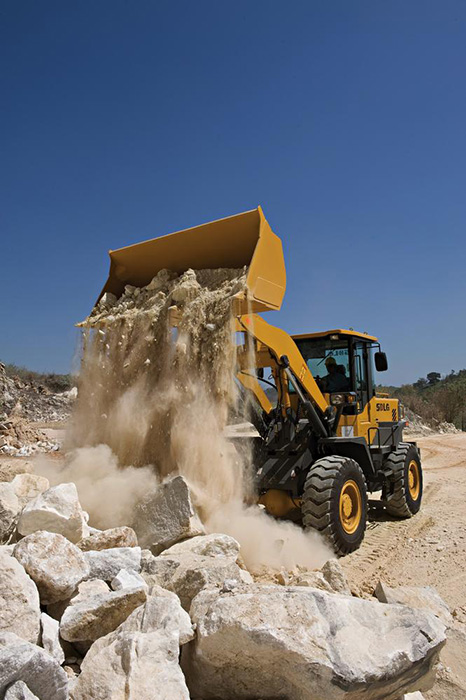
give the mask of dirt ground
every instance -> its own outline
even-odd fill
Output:
[[[376,510],[371,513],[365,540],[359,550],[340,560],[346,572],[355,593],[367,597],[371,596],[378,581],[382,580],[389,585],[433,586],[450,607],[455,621],[442,656],[442,665],[435,688],[423,695],[430,700],[466,700],[466,433],[414,438],[421,449],[424,477],[424,496],[421,511],[411,519],[402,521],[393,519]]]

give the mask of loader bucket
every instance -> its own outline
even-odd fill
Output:
[[[281,239],[272,232],[260,206],[257,209],[163,236],[109,252],[110,258],[110,270],[108,279],[97,301],[108,291],[120,297],[126,284],[141,287],[147,285],[160,270],[168,269],[180,274],[189,269],[238,268],[248,267],[246,293],[240,293],[237,300],[235,312],[240,314],[280,309],[286,286],[286,274]]]

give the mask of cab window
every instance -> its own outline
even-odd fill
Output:
[[[333,340],[322,338],[314,339],[297,339],[296,343],[311,373],[323,390],[330,392],[335,391],[349,391],[351,387],[350,373],[349,345],[347,340]]]

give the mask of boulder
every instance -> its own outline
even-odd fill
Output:
[[[31,692],[26,684],[22,681],[17,681],[8,687],[3,700],[40,700],[36,695]]]
[[[9,556],[13,556],[13,553],[15,545],[13,542],[12,544],[6,545],[0,545],[0,552],[4,554]]]
[[[34,473],[34,468],[32,463],[18,459],[12,459],[5,462],[3,460],[0,464],[0,482],[8,482],[12,481],[14,477],[18,474],[27,473]]]
[[[134,570],[139,573],[141,569],[141,547],[117,547],[119,548],[107,549],[99,551],[85,551],[84,555],[89,565],[90,569],[89,577],[101,579],[105,581],[112,581],[122,569]]]
[[[337,559],[330,559],[321,567],[321,571],[325,579],[329,584],[332,590],[342,594],[351,595],[351,590],[347,578],[341,565]]]
[[[47,614],[43,612],[41,615],[41,640],[42,646],[60,665],[64,663],[65,659],[65,655],[59,639],[59,623]]]
[[[103,593],[107,593],[111,590],[105,581],[98,579],[92,579],[81,582],[78,586],[77,593],[70,599],[70,604],[74,604],[85,600],[90,597]]]
[[[92,645],[81,666],[81,673],[76,683],[73,693],[73,700],[108,700],[125,700],[129,697],[141,700],[189,700],[189,694],[183,674],[178,664],[179,646],[193,639],[194,634],[189,615],[181,608],[178,598],[173,594],[164,591],[162,595],[154,595],[142,606],[137,609],[113,632],[99,639]]]
[[[83,551],[98,551],[106,549],[125,547],[134,547],[138,546],[138,542],[136,534],[132,528],[126,526],[122,526],[91,534],[78,543],[78,547]]]
[[[80,541],[89,533],[85,515],[79,503],[77,489],[73,482],[52,487],[27,504],[23,510],[18,522],[18,531],[23,535],[28,535],[39,530],[45,530],[49,532],[61,534],[73,543]]]
[[[211,589],[202,591],[192,602],[191,617],[197,628],[196,641],[185,649],[182,659],[183,667],[193,697],[246,699],[255,698],[298,700],[340,700],[354,698],[397,700],[405,692],[432,687],[434,680],[433,668],[445,639],[445,628],[439,620],[429,613],[400,606],[381,605],[377,602],[307,588],[255,585],[224,593]]]
[[[25,641],[12,633],[2,633],[0,637],[0,698],[4,694],[7,688],[18,681],[23,681],[31,692],[41,700],[68,700],[68,676],[57,662],[45,651],[36,645]]]
[[[0,543],[7,542],[13,533],[20,510],[21,510],[19,501],[11,482],[0,482]]]
[[[413,608],[428,610],[434,614],[447,626],[452,624],[453,618],[447,605],[433,587],[412,587],[404,586],[393,588],[388,586],[380,580],[374,592],[378,600],[382,603],[406,605]]]
[[[45,605],[70,598],[81,581],[89,576],[90,569],[84,554],[78,548],[62,535],[43,531],[39,531],[24,538],[15,546],[14,555],[38,587],[41,601]]]
[[[0,632],[10,632],[31,643],[38,643],[40,631],[40,608],[39,595],[36,585],[16,559],[5,552],[0,552]]]
[[[137,508],[134,526],[141,546],[149,548],[154,554],[158,554],[172,545],[187,538],[205,534],[205,530],[193,506],[188,485],[184,478],[179,475],[164,482],[144,501]]]
[[[239,554],[239,544],[234,538],[221,534],[212,534],[207,536],[197,537],[175,545],[157,557],[151,556],[146,551],[143,561],[142,576],[150,586],[155,584],[174,592],[178,595],[185,610],[189,611],[192,599],[204,588],[211,585],[221,586],[227,581],[236,581],[240,583],[252,583],[253,579],[248,572],[240,568],[236,562]]]
[[[49,482],[43,477],[34,474],[24,473],[16,475],[10,482],[0,482],[0,542],[4,542],[9,540],[15,529],[22,510],[29,501],[35,498],[43,491],[48,488]]]
[[[78,586],[72,597],[47,606],[47,611],[50,616],[56,620],[60,620],[66,608],[70,605],[80,602],[89,597],[101,593],[105,593],[109,592],[110,588],[104,581],[97,579],[91,579],[93,580],[82,581]]]
[[[166,583],[170,581],[180,567],[180,562],[176,557],[170,558],[155,557],[147,550],[143,550],[143,555],[141,565],[141,575],[149,586],[156,585],[166,589]]]
[[[28,473],[23,473],[15,476],[11,482],[13,488],[20,504],[20,509],[23,509],[27,504],[49,488],[49,481],[44,477],[39,475]]]
[[[293,581],[293,585],[314,588],[330,592],[334,592],[330,584],[321,571],[307,571],[299,574]],[[279,581],[283,585],[288,585],[289,582],[285,581],[283,583]]]
[[[135,610],[131,614],[113,634],[113,639],[121,633],[134,632],[146,633],[163,630],[168,634],[175,636],[179,645],[183,645],[194,639],[195,635],[194,629],[189,615],[181,606],[178,595],[159,587],[153,587],[146,603]],[[105,645],[102,637],[97,644]]]
[[[67,607],[60,621],[60,636],[69,642],[95,640],[116,629],[128,616],[136,608],[142,605],[146,600],[147,594],[145,588],[138,587],[128,588],[117,591],[111,591],[95,595]]]
[[[147,589],[148,586],[144,579],[140,574],[135,572],[136,571],[122,569],[117,575],[111,582],[111,588],[114,590],[121,590],[121,589],[139,586],[143,587]]]
[[[234,538],[225,534],[213,533],[206,536],[198,536],[176,544],[163,552],[160,556],[167,556],[180,555],[187,553],[201,556],[214,557],[220,556],[227,557],[236,561],[240,554],[240,545]]]

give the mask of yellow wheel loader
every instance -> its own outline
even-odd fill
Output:
[[[398,400],[376,392],[373,372],[387,370],[387,360],[376,337],[352,330],[338,329],[292,336],[266,322],[259,313],[280,308],[286,288],[286,275],[281,240],[272,231],[260,207],[254,210],[110,252],[110,274],[99,298],[107,291],[120,297],[126,285],[145,286],[163,268],[182,274],[188,269],[247,268],[246,288],[233,299],[238,345],[237,378],[244,392],[254,400],[253,421],[259,435],[254,441],[254,470],[258,501],[272,516],[292,519],[323,534],[340,556],[357,549],[364,538],[368,506],[368,493],[381,492],[381,502],[391,516],[406,518],[416,514],[421,506],[423,477],[419,450],[415,443],[403,440],[404,422]]]

